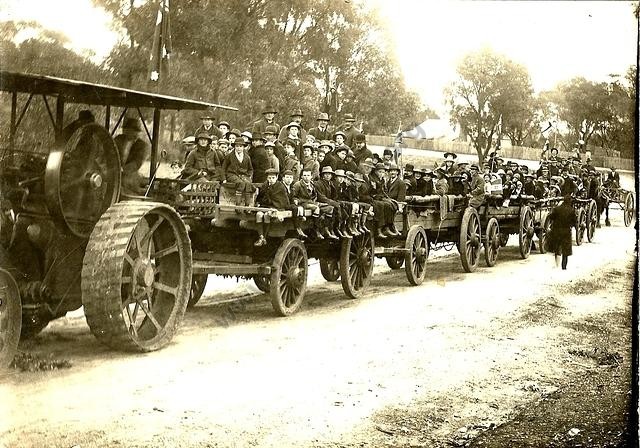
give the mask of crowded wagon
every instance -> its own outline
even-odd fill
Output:
[[[496,149],[480,164],[461,161],[455,153],[447,153],[432,167],[403,164],[399,145],[372,151],[352,114],[345,113],[341,125],[333,125],[327,112],[316,115],[314,128],[304,129],[302,110],[293,110],[286,125],[277,124],[275,108],[265,106],[261,119],[243,126],[215,116],[235,109],[231,107],[45,76],[0,72],[0,89],[11,96],[10,145],[2,150],[0,276],[6,295],[3,305],[2,360],[10,359],[19,338],[37,335],[49,322],[83,306],[88,325],[98,339],[112,348],[145,351],[160,349],[170,342],[186,309],[198,303],[210,275],[249,279],[269,297],[277,315],[287,316],[299,310],[306,293],[310,259],[318,259],[322,276],[328,281],[339,281],[347,298],[361,298],[370,283],[376,258],[384,258],[392,269],[404,268],[410,285],[420,285],[427,276],[429,251],[457,247],[464,272],[475,272],[483,253],[487,266],[493,266],[510,235],[517,235],[520,255],[526,259],[537,244],[540,251],[555,250],[551,221],[555,207],[571,198],[576,244],[592,240],[601,215],[612,201],[623,205],[626,226],[633,217],[633,195],[621,189],[615,168],[604,175],[578,156],[562,160],[553,149],[542,157],[538,168],[503,159]],[[202,110],[201,124],[184,138],[179,160],[170,163],[160,145],[162,110]],[[48,148],[15,145],[16,132],[35,95],[43,97],[55,139]],[[74,119],[65,118],[65,105],[86,105]],[[167,175],[169,164],[176,175]],[[49,105],[55,101],[55,116]]]

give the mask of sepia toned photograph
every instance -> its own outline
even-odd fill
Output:
[[[640,1],[253,0],[0,0],[0,448],[452,448],[632,448],[638,446],[638,81]]]

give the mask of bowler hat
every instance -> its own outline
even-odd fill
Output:
[[[344,121],[347,122],[355,122],[355,120],[352,114],[348,113],[347,112],[344,116]]]
[[[316,120],[319,121],[330,121],[327,113],[320,113],[317,118]]]
[[[354,138],[354,142],[358,143],[365,142],[366,140],[366,138],[364,134],[360,133],[357,133]]]
[[[410,172],[416,171],[415,170],[415,168],[413,164],[411,164],[407,163],[406,165],[405,163],[405,171]]]
[[[393,151],[390,149],[387,148],[383,150],[383,155],[393,155]]]

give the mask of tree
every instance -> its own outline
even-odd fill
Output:
[[[451,124],[459,123],[464,133],[469,136],[477,152],[479,162],[482,163],[493,145],[494,139],[499,142],[503,132],[512,133],[512,140],[521,141],[531,132],[532,122],[532,89],[528,72],[525,67],[489,50],[486,49],[466,55],[457,68],[457,78],[445,91],[450,107]]]

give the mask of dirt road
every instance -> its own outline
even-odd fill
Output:
[[[615,213],[612,227],[597,230],[595,243],[575,247],[566,272],[553,268],[553,256],[535,254],[521,261],[514,238],[500,254],[497,266],[465,275],[455,252],[432,256],[431,268],[422,287],[408,287],[403,271],[390,271],[382,260],[377,262],[372,284],[365,298],[356,302],[344,299],[339,285],[321,282],[317,265],[312,267],[310,285],[302,310],[291,318],[275,318],[265,297],[250,282],[210,279],[202,302],[186,316],[179,334],[167,349],[144,355],[108,351],[94,339],[79,312],[51,324],[35,341],[20,348],[38,356],[69,360],[71,367],[48,372],[13,373],[0,384],[0,447],[132,447],[446,446],[466,444],[480,433],[510,420],[517,412],[542,400],[573,376],[597,367],[595,360],[579,356],[593,347],[590,332],[582,324],[605,318],[602,331],[621,325],[623,335],[630,331],[624,322],[630,316],[632,269],[635,258],[634,229],[622,227],[620,211]],[[214,298],[247,294],[251,300],[233,305],[210,305]],[[618,368],[627,375],[631,368],[628,345],[617,345],[623,359]]]

